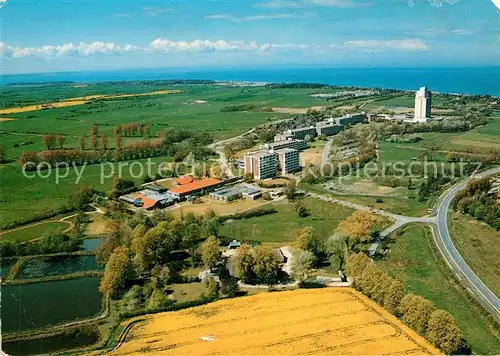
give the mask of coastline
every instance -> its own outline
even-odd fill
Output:
[[[208,80],[217,82],[262,83],[304,83],[313,84],[317,83],[341,87],[374,88],[408,91],[412,91],[425,84],[433,91],[445,94],[470,95],[483,95],[500,96],[500,67],[491,66],[489,67],[465,67],[369,68],[343,67],[339,68],[317,67],[301,67],[277,68],[273,67],[257,68],[236,68],[224,69],[216,68],[212,69],[204,68],[195,69],[191,68],[166,68],[132,69],[101,71],[79,71],[46,73],[6,74],[0,75],[0,86],[5,88],[15,83],[21,85],[63,84],[67,83],[82,84],[96,84],[104,82],[122,82],[145,81],[174,80]]]

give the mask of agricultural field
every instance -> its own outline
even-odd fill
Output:
[[[66,221],[50,221],[46,222],[41,222],[30,225],[23,227],[14,229],[4,232],[0,232],[0,239],[4,240],[17,241],[15,240],[24,241],[28,241],[40,238],[45,235],[60,233],[65,231],[71,228],[71,223]]]
[[[231,221],[227,221],[221,229],[221,235],[232,239],[243,240],[248,240],[262,242],[273,242],[288,243],[294,240],[296,234],[299,229],[309,226],[314,227],[314,234],[324,239],[331,235],[339,223],[347,217],[352,214],[353,210],[342,206],[326,202],[312,198],[304,198],[304,204],[310,215],[306,217],[299,217],[295,209],[294,205],[285,200],[270,204],[269,207],[273,207],[278,211],[276,213],[263,216]]]
[[[353,289],[335,289],[325,288],[261,294],[246,297],[222,300],[211,304],[178,311],[149,316],[131,328],[123,343],[116,350],[113,354],[122,355],[135,353],[139,354],[226,355],[253,355],[257,354],[278,355],[315,354],[378,354],[439,354],[438,350],[387,312]]]
[[[477,220],[472,217],[458,213],[453,213],[451,221],[451,235],[454,241],[456,247],[469,266],[479,277],[496,295],[500,295],[500,262],[498,258],[498,245],[500,241],[500,233],[485,223]]]
[[[395,233],[390,236],[390,250],[389,255],[377,263],[390,275],[404,284],[407,292],[420,295],[429,300],[437,307],[449,311],[454,317],[469,345],[475,354],[500,354],[500,331],[481,306],[471,299],[470,295],[459,283],[442,258],[434,244],[432,234],[429,227],[418,224],[412,224]]]

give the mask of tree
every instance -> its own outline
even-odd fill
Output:
[[[310,278],[312,269],[316,260],[316,258],[312,252],[308,251],[300,251],[295,257],[293,261],[292,268],[292,278],[300,283]]]
[[[305,206],[302,200],[303,199],[298,199],[295,204],[295,209],[297,213],[298,216],[303,218],[309,216],[309,212]]]
[[[398,281],[393,279],[387,288],[384,299],[383,304],[384,308],[393,314],[396,315],[399,306],[404,295],[404,287],[402,283]]]
[[[204,224],[204,232],[205,236],[215,236],[215,237],[219,236],[220,223],[218,219],[214,218],[213,218],[206,220]]]
[[[195,254],[198,247],[198,242],[202,234],[200,225],[194,222],[187,224],[184,228],[184,233],[182,239],[182,243],[183,247],[187,249],[192,259]]]
[[[363,271],[369,263],[373,263],[368,256],[363,253],[359,253],[355,254],[351,254],[348,258],[346,264],[346,270],[347,274],[353,278],[356,286],[357,280],[360,278]]]
[[[404,323],[420,334],[425,335],[429,318],[431,314],[435,311],[435,308],[430,301],[424,299],[423,297],[411,294],[408,294],[402,299],[398,309],[399,314]]]
[[[147,301],[146,308],[148,310],[156,310],[163,309],[170,305],[174,303],[174,301],[168,298],[168,297],[163,290],[159,289],[155,289],[150,296]]]
[[[246,283],[252,280],[255,276],[253,271],[253,267],[255,263],[255,259],[253,255],[252,250],[250,246],[246,244],[242,244],[233,259],[235,266],[236,272],[236,276],[242,280]]]
[[[219,271],[219,275],[218,273],[220,284],[220,293],[228,297],[236,297],[239,291],[239,287],[237,281],[237,279],[231,276],[228,269],[224,266],[222,266]]]
[[[202,260],[206,267],[208,267],[211,271],[222,258],[222,252],[220,246],[220,241],[214,236],[210,236],[202,245]]]
[[[313,141],[311,140],[313,139],[311,135],[307,134],[306,136],[305,134],[304,141],[309,142]]]
[[[96,136],[97,138],[98,134],[98,126],[96,124],[92,124],[91,129],[91,136]]]
[[[101,139],[101,149],[103,150],[107,150],[108,148],[108,138],[106,134],[102,134]]]
[[[205,285],[207,292],[207,296],[211,299],[218,299],[220,295],[220,287],[218,282],[213,278],[207,278],[205,281]]]
[[[255,264],[253,269],[256,277],[260,280],[266,283],[271,284],[277,282],[281,268],[280,264],[277,260],[276,257],[271,248],[261,245],[256,247],[254,251]]]
[[[81,211],[85,210],[92,201],[92,199],[95,193],[92,187],[88,186],[87,187],[83,187],[78,189],[72,197],[70,203],[72,203],[75,208],[80,211]]]
[[[97,136],[95,135],[91,135],[90,138],[90,143],[92,147],[93,147],[95,151],[96,150],[98,149],[98,143]]]
[[[350,216],[346,219],[340,222],[337,228],[337,230],[350,237],[354,238],[358,242],[366,242],[371,240],[372,238],[371,234],[373,229],[379,221],[379,218],[374,214],[370,212],[364,211],[356,211]]]
[[[348,254],[347,237],[341,234],[336,233],[329,238],[327,242],[326,250],[329,256],[330,265],[332,270],[335,272],[339,270],[343,269],[346,259]]]
[[[75,217],[74,221],[73,232],[75,236],[79,237],[83,236],[83,234],[85,230],[86,225],[90,222],[89,219],[88,215],[86,214],[82,211],[78,211],[78,212]]]
[[[446,311],[442,310],[436,310],[429,316],[428,327],[426,337],[430,342],[437,346],[440,350],[449,355],[457,353],[461,346],[462,335],[461,331],[452,315]]]
[[[78,139],[80,150],[83,151],[85,150],[85,138],[84,136],[80,136]]]
[[[7,153],[6,147],[4,145],[0,145],[0,163],[2,163],[6,161]]]
[[[235,154],[235,153],[231,146],[226,145],[223,149],[223,152],[227,160],[232,160],[234,158]]]
[[[65,136],[63,135],[57,135],[57,139],[58,143],[60,149],[62,149],[65,142]]]
[[[52,134],[50,134],[42,136],[42,141],[47,150],[50,150],[54,148],[56,143],[56,136]]]
[[[96,260],[101,264],[105,264],[108,260],[113,251],[118,247],[126,244],[129,242],[131,234],[130,227],[123,221],[118,221],[114,220],[107,224],[107,229],[108,233],[104,241],[97,250]]]
[[[311,251],[314,255],[318,256],[321,251],[322,246],[321,245],[321,241],[314,234],[314,229],[311,227],[306,227],[299,230],[296,235],[294,242],[294,246],[299,249],[307,251]]]
[[[116,297],[123,291],[126,281],[129,276],[131,271],[130,251],[126,246],[117,247],[110,256],[109,260],[106,264],[104,275],[100,283],[99,289],[105,296]]]
[[[284,189],[284,194],[286,195],[287,199],[291,200],[295,199],[296,195],[296,182],[294,179],[290,179]]]

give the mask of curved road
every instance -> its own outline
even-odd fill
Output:
[[[463,182],[450,188],[444,195],[439,204],[437,214],[437,226],[433,228],[435,241],[439,250],[447,263],[457,277],[474,296],[479,303],[500,323],[500,300],[480,279],[467,264],[454,245],[450,233],[448,226],[448,211],[453,198],[462,190],[466,187],[467,183],[472,177]],[[483,177],[495,174],[500,172],[500,167],[498,167],[484,172],[474,177]]]

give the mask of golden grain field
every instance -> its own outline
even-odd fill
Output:
[[[271,293],[263,293],[251,296],[224,300],[198,307],[178,311],[152,315],[131,327],[123,344],[114,350],[114,354],[127,355],[134,354],[211,355],[341,355],[392,354],[438,354],[439,350],[430,345],[427,341],[405,326],[396,318],[356,291],[350,288],[340,289],[324,288]]]
[[[11,114],[34,111],[45,109],[49,109],[56,108],[72,106],[81,105],[85,104],[93,100],[100,99],[126,98],[131,97],[136,97],[154,95],[164,95],[183,92],[180,90],[162,90],[153,92],[137,94],[130,94],[108,95],[92,95],[81,97],[69,98],[64,101],[57,102],[45,104],[39,104],[22,107],[15,107],[3,109],[0,109],[0,114]]]

